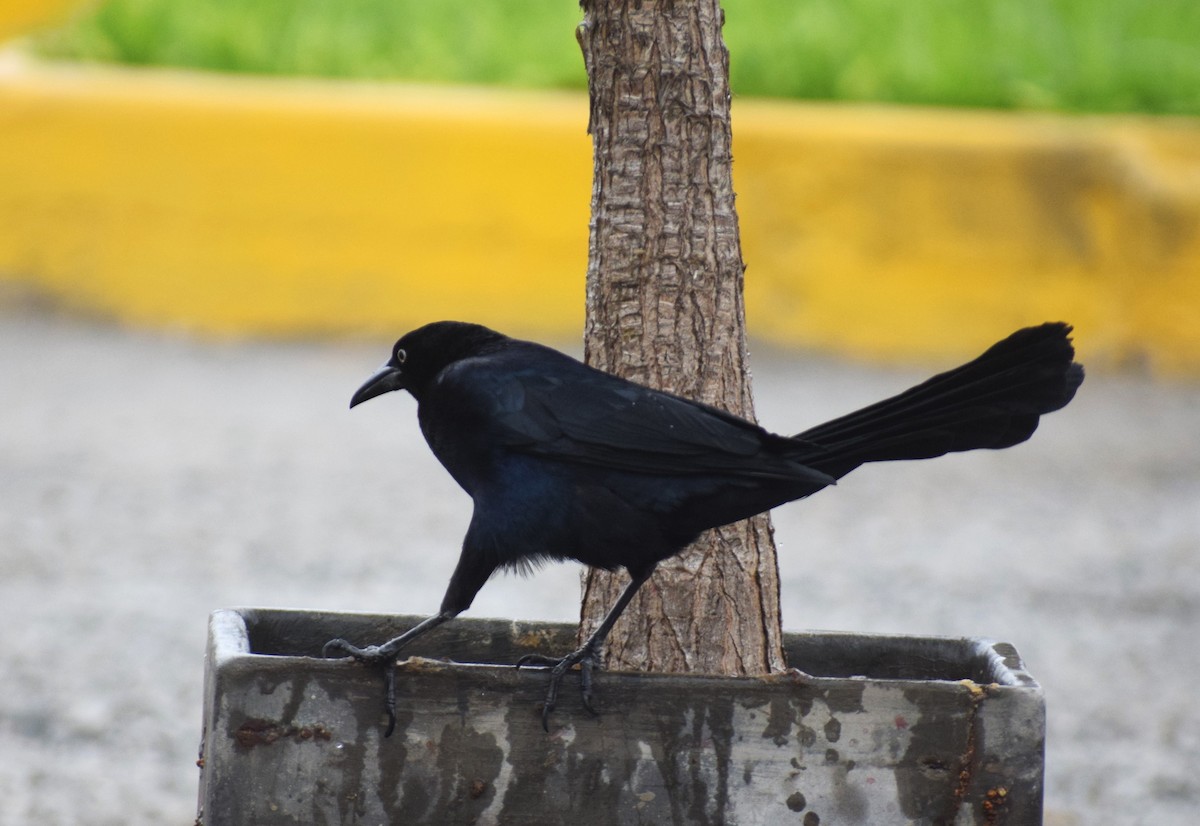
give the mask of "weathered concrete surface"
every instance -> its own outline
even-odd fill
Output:
[[[548,735],[538,713],[545,688],[545,670],[512,668],[523,653],[557,654],[574,649],[574,625],[459,619],[439,640],[423,638],[412,645],[397,674],[397,728],[391,739],[382,738],[379,673],[346,660],[328,661],[316,656],[328,636],[382,641],[422,619],[244,609],[216,612],[210,621],[200,811],[205,826],[323,823],[492,824],[607,826],[625,824],[909,824],[1041,826],[1045,714],[1042,693],[1010,645],[981,640],[838,634],[793,634],[787,639],[788,662],[806,670],[762,679],[610,673],[596,679],[604,714],[594,719],[578,703],[576,676],[569,677]]]
[[[211,610],[236,604],[387,613],[432,612],[450,575],[469,513],[469,502],[431,457],[417,432],[413,404],[397,395],[347,412],[348,396],[391,344],[215,344],[0,309],[0,825],[9,826],[189,824],[194,816],[206,622]],[[1191,826],[1200,807],[1200,716],[1196,710],[1200,611],[1200,388],[1092,371],[1073,405],[1047,419],[1032,441],[1013,450],[862,469],[815,498],[774,512],[783,570],[784,627],[925,635],[984,636],[1014,642],[1045,691],[1048,715],[1046,808],[1059,825]],[[772,354],[759,347],[752,352],[760,417],[769,427],[792,432],[906,386],[927,371],[887,371]],[[499,577],[485,587],[470,615],[570,621],[578,615],[577,569],[548,566],[531,578]]]

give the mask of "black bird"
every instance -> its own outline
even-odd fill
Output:
[[[569,559],[607,570],[626,568],[632,580],[594,634],[579,649],[558,660],[532,655],[520,661],[553,667],[542,717],[546,726],[565,672],[579,664],[584,704],[591,711],[591,682],[605,639],[616,620],[659,562],[679,552],[704,531],[813,494],[866,462],[929,458],[957,451],[1006,448],[1030,438],[1042,415],[1066,406],[1083,380],[1083,368],[1075,362],[1067,323],[1049,323],[1017,331],[965,365],[936,376],[900,394],[791,437],[777,435],[722,410],[611,376],[545,346],[511,338],[479,325],[442,320],[405,334],[394,346],[389,361],[352,396],[351,407],[387,392],[406,389],[417,399],[419,425],[433,453],[473,499],[474,512],[439,612],[391,641],[361,648],[337,638],[325,646],[384,669],[389,735],[394,727],[394,665],[397,653],[413,639],[465,611],[481,587],[498,568],[523,568],[541,561]]]

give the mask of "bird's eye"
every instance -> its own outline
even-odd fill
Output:
[[[397,348],[394,353],[394,359],[396,363],[401,365],[404,364],[407,358],[407,352],[402,348]]]

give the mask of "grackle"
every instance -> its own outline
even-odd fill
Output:
[[[957,451],[1007,448],[1030,438],[1042,416],[1069,403],[1083,379],[1065,323],[1049,323],[1017,331],[965,365],[936,376],[900,394],[790,437],[777,435],[720,409],[619,379],[544,346],[511,338],[477,324],[442,320],[408,333],[394,345],[389,361],[354,393],[349,406],[404,388],[417,399],[419,425],[433,453],[472,498],[475,509],[439,612],[392,640],[360,648],[340,639],[329,641],[324,653],[339,652],[384,669],[388,735],[394,727],[394,666],[397,654],[408,642],[468,609],[480,588],[498,568],[523,568],[541,561],[571,559],[606,570],[624,568],[632,579],[593,635],[581,647],[558,660],[530,654],[518,663],[551,666],[542,720],[546,727],[566,671],[580,666],[583,705],[592,712],[592,681],[607,633],[660,561],[678,553],[704,531],[813,494],[866,462],[930,458]]]

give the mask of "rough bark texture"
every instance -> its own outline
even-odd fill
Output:
[[[731,174],[731,141],[728,55],[721,38],[722,13],[717,0],[638,2],[631,0],[584,0],[585,21],[578,31],[589,77],[595,164],[587,285],[586,359],[603,370],[753,417],[744,336],[743,269]],[[681,555],[662,564],[613,631],[606,651],[609,668],[744,675],[783,668],[776,559],[769,520],[764,516],[708,533]],[[582,633],[591,633],[628,579],[627,575],[591,572],[585,581]]]

